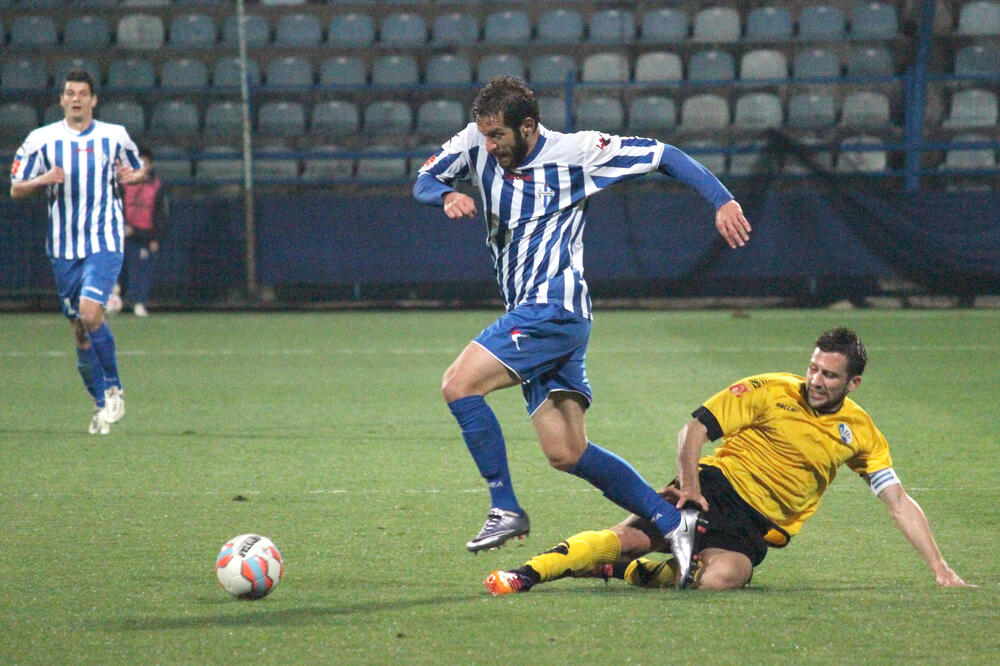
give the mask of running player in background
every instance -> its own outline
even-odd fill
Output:
[[[68,71],[60,97],[65,119],[32,131],[16,153],[11,174],[11,199],[23,199],[46,187],[50,224],[46,247],[52,266],[62,312],[69,319],[75,339],[79,372],[95,404],[88,431],[93,434],[108,434],[111,424],[121,419],[125,412],[123,387],[118,371],[114,339],[104,316],[104,308],[118,277],[123,261],[123,212],[115,181],[125,184],[141,182],[147,174],[136,147],[123,126],[93,120],[97,97],[92,77],[81,68]]]
[[[518,502],[512,486],[504,440],[499,423],[483,397],[495,390],[521,385],[530,419],[551,466],[587,480],[620,506],[649,520],[683,555],[693,533],[693,510],[679,511],[656,493],[627,461],[589,441],[583,419],[593,396],[585,372],[585,355],[591,328],[591,302],[583,274],[583,233],[587,197],[616,183],[659,170],[694,188],[714,207],[718,230],[733,249],[749,240],[750,226],[732,195],[707,169],[676,148],[648,138],[625,138],[592,131],[563,134],[541,126],[536,98],[521,79],[503,75],[490,81],[477,95],[473,108],[474,122],[452,137],[421,169],[413,190],[421,203],[442,206],[449,219],[472,217],[478,212],[474,199],[453,189],[454,181],[472,178],[478,186],[497,278],[508,311],[469,344],[444,374],[442,393],[459,424],[466,444],[489,488],[492,506],[482,530],[466,545],[470,551],[499,547],[509,538],[526,536],[530,528],[528,516]]]
[[[609,530],[581,532],[511,571],[493,571],[484,582],[494,595],[527,591],[537,584],[569,576],[615,576],[642,587],[697,587],[714,590],[744,588],[770,547],[783,547],[813,513],[842,464],[864,478],[874,495],[885,503],[893,520],[934,574],[938,586],[949,587],[967,585],[945,562],[919,505],[906,493],[893,469],[887,442],[868,414],[847,396],[859,387],[868,357],[864,346],[852,330],[840,328],[822,334],[817,340],[804,377],[781,372],[744,378],[705,401],[678,434],[677,461],[678,478],[662,494],[677,505],[693,502],[704,512],[695,540],[696,565],[683,575],[675,560],[644,557],[666,546],[649,521],[634,515]],[[713,454],[701,457],[703,445],[723,437],[723,441]]]

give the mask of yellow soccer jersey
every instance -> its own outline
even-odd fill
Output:
[[[742,498],[790,535],[794,535],[818,507],[821,495],[833,480],[839,467],[844,464],[857,473],[871,475],[892,466],[887,442],[868,414],[848,397],[837,413],[821,414],[810,408],[800,390],[805,378],[787,373],[772,373],[745,378],[710,398],[703,406],[717,420],[718,428],[709,427],[709,437],[714,440],[722,435],[723,443],[712,454],[701,459],[701,463],[719,467]]]

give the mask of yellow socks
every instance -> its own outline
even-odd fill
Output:
[[[582,532],[570,537],[553,548],[528,560],[525,564],[538,574],[541,582],[551,581],[561,577],[587,575],[598,565],[613,563],[619,556],[621,545],[619,538],[609,530]]]

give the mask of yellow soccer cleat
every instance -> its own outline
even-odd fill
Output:
[[[630,562],[624,573],[624,579],[631,585],[649,588],[673,588],[677,585],[679,569],[676,559],[672,557],[662,560],[643,557]]]

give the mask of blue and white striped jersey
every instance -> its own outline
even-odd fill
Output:
[[[449,187],[457,180],[471,179],[480,190],[488,231],[487,243],[494,258],[494,268],[508,311],[523,303],[559,303],[566,309],[591,319],[591,303],[584,276],[583,237],[587,197],[616,183],[658,170],[666,145],[651,138],[623,137],[588,131],[566,134],[539,127],[540,135],[536,146],[517,169],[506,172],[486,150],[486,141],[473,122],[449,140],[421,169],[415,192],[420,200],[430,204],[432,199],[421,195],[421,177],[430,176]],[[703,171],[718,188],[722,202],[732,197],[710,172]]]
[[[65,182],[47,187],[50,229],[45,248],[49,256],[67,259],[81,258],[103,251],[123,252],[123,212],[115,179],[115,164],[118,159],[136,169],[142,166],[137,147],[123,126],[94,120],[89,128],[80,132],[71,129],[62,121],[41,127],[31,132],[16,153],[11,173],[12,180],[29,180],[59,165],[65,172]]]

